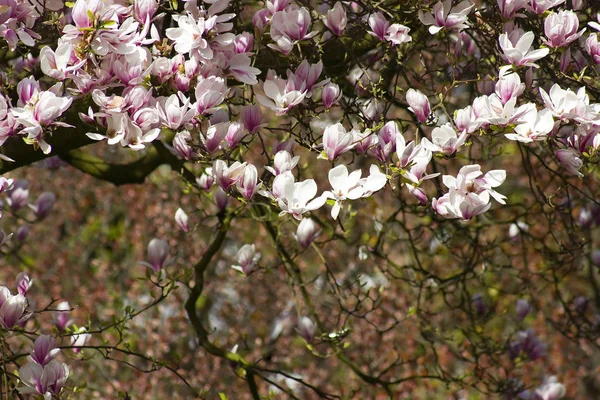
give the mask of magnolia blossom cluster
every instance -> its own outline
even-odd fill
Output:
[[[41,335],[36,340],[28,362],[19,369],[19,378],[24,386],[18,389],[20,393],[41,395],[48,400],[60,394],[69,376],[69,369],[67,365],[55,359],[61,350],[56,347],[56,341],[53,337],[46,335]]]

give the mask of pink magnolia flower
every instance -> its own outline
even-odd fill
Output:
[[[158,272],[166,266],[169,253],[169,245],[165,240],[154,238],[149,242],[147,249],[147,261],[139,261],[137,263],[152,269],[156,272]]]
[[[539,15],[543,14],[545,12],[549,9],[565,2],[567,0],[531,0],[529,8],[535,13]]]
[[[247,163],[241,163],[237,161],[232,164],[228,167],[226,162],[223,160],[215,160],[212,168],[212,172],[216,183],[225,191],[237,183],[239,179],[243,176]]]
[[[244,168],[243,175],[237,180],[236,186],[238,190],[242,196],[246,201],[250,200],[254,195],[259,190],[261,185],[258,181],[258,172],[256,168],[253,164],[249,164]]]
[[[259,105],[248,105],[243,107],[240,113],[240,121],[251,134],[255,133],[262,127],[266,125],[262,123],[262,112]]]
[[[264,95],[257,93],[256,96],[260,104],[275,111],[278,116],[286,114],[291,108],[302,102],[307,95],[307,91],[305,87],[297,87],[294,80],[286,80],[275,76],[266,80],[263,85]]]
[[[328,83],[323,87],[321,97],[322,102],[325,109],[329,109],[341,98],[342,94],[340,89],[338,85],[334,83]]]
[[[213,51],[209,43],[206,39],[210,31],[214,29],[217,22],[217,16],[213,16],[207,19],[201,17],[197,19],[190,15],[181,15],[177,20],[178,28],[169,28],[165,31],[167,38],[175,42],[174,50],[181,54],[185,54],[190,53],[191,56],[201,59],[210,60],[213,58]]]
[[[84,327],[80,327],[71,337],[71,343],[72,349],[74,353],[78,353],[82,350],[79,346],[85,346],[87,342],[91,339],[92,334],[86,333],[87,329]]]
[[[361,178],[362,170],[356,170],[349,174],[346,165],[340,164],[330,170],[328,175],[332,190],[323,192],[324,197],[335,200],[334,206],[332,208],[331,215],[334,220],[337,218],[341,209],[341,203],[345,200],[354,200],[365,197],[369,197],[375,192],[381,190],[387,182],[387,178],[385,174],[381,173],[376,165],[370,166],[370,175],[366,178]]]
[[[585,87],[581,87],[576,93],[569,89],[562,89],[559,84],[554,84],[548,93],[543,88],[538,89],[547,109],[549,109],[555,117],[566,120],[573,119],[583,123],[593,121],[598,117],[598,113],[591,108],[589,104],[589,98],[585,92]]]
[[[299,335],[308,343],[312,343],[316,332],[317,328],[316,324],[307,316],[303,316],[298,319],[298,325],[297,330]]]
[[[527,6],[528,0],[497,0],[498,7],[502,15],[506,20],[512,20],[515,16],[524,17],[524,15],[516,13]]]
[[[468,106],[464,108],[457,110],[454,117],[454,122],[456,126],[459,130],[461,132],[473,133],[482,126],[482,122],[478,121],[478,118],[474,111],[473,106]]]
[[[32,281],[28,274],[24,272],[22,272],[17,275],[16,282],[17,289],[18,293],[24,296],[26,296],[27,293],[30,289],[32,285]],[[28,225],[23,225],[26,226]]]
[[[515,66],[526,66],[538,68],[539,66],[534,62],[546,56],[549,52],[548,48],[533,50],[531,49],[535,36],[533,32],[524,33],[521,29],[516,29],[511,32],[500,35],[499,42],[501,48],[503,52],[503,58]]]
[[[317,193],[317,187],[316,183],[312,178],[301,182],[295,182],[295,179],[291,172],[288,171],[277,176],[273,183],[273,194],[275,195],[279,208],[282,210],[279,215],[282,216],[289,213],[298,220],[302,219],[303,214],[317,209],[321,207],[326,203],[326,196],[321,196],[314,198]]]
[[[60,331],[64,331],[67,326],[74,322],[70,318],[71,307],[67,301],[64,301],[57,304],[56,309],[53,314],[53,320],[54,324],[58,329]]]
[[[505,105],[510,99],[515,98],[522,94],[525,89],[525,84],[521,82],[520,76],[515,72],[511,71],[509,66],[501,67],[499,74],[499,78],[495,85],[495,92],[502,102]]]
[[[369,25],[373,31],[369,31],[370,34],[378,38],[382,41],[388,41],[394,45],[409,42],[413,39],[409,36],[410,28],[400,24],[390,24],[385,18],[381,12],[376,12],[378,13],[371,14],[368,19]]]
[[[378,131],[377,136],[371,136],[370,144],[368,153],[376,158],[383,163],[388,161],[390,157],[397,147],[396,143],[398,137],[402,135],[397,125],[394,121],[389,121]],[[354,135],[354,141],[356,144],[356,135]]]
[[[31,359],[35,362],[43,367],[48,364],[57,356],[61,349],[56,348],[56,341],[53,337],[46,335],[41,335],[35,340],[34,347],[31,353]]]
[[[321,231],[316,223],[310,218],[303,218],[299,224],[296,232],[294,236],[300,245],[304,249],[308,248],[316,238],[320,235]]]
[[[215,76],[210,76],[206,78],[202,77],[198,77],[198,82],[195,89],[196,101],[196,110],[199,115],[209,111],[223,102],[227,92],[227,86],[225,81],[223,78]]]
[[[24,295],[20,294],[12,295],[9,289],[4,286],[0,286],[0,325],[5,329],[12,329],[17,325],[23,324],[25,322],[31,317],[32,313],[26,311],[28,303]]]
[[[178,226],[185,232],[189,232],[189,218],[188,216],[183,209],[179,208],[178,208],[175,214],[175,220]]]
[[[280,51],[286,55],[290,53],[294,45],[303,40],[309,40],[319,32],[315,31],[309,32],[311,25],[311,19],[309,11],[304,7],[299,8],[295,7],[290,7],[274,13],[271,20],[271,37],[277,45],[269,44],[270,47]]]
[[[281,150],[275,155],[273,163],[273,167],[267,166],[264,168],[271,173],[276,176],[288,171],[291,171],[297,164],[300,158],[299,156],[292,157],[291,153],[286,150]]]
[[[48,216],[56,200],[55,194],[51,192],[43,192],[40,196],[34,205],[30,205],[30,207],[33,211],[35,215],[38,220],[42,220]]]
[[[356,144],[354,140],[354,131],[347,132],[341,123],[335,123],[337,124],[330,125],[325,128],[323,135],[323,145],[325,156],[321,155],[320,157],[325,158],[331,161],[338,157],[341,154],[353,148]]]
[[[255,268],[257,264],[261,257],[261,253],[256,251],[255,244],[245,244],[238,250],[237,257],[237,261],[240,265],[233,265],[232,268],[240,272],[246,276],[250,274]]]
[[[418,122],[424,123],[428,121],[430,116],[431,112],[430,104],[428,98],[421,92],[417,90],[410,88],[406,94],[406,100],[410,107],[408,109],[416,115]]]
[[[594,63],[600,64],[600,44],[598,40],[598,33],[593,33],[595,34],[590,34],[585,43],[585,47],[586,51],[593,59]]]
[[[347,23],[347,19],[346,12],[342,4],[338,0],[335,4],[333,8],[327,11],[327,15],[323,18],[323,22],[325,26],[333,32],[336,36],[341,36],[346,27]]]
[[[468,13],[476,6],[467,0],[463,1],[452,8],[452,0],[444,0],[443,2],[439,1],[434,5],[432,13],[425,13],[421,10],[419,10],[418,15],[419,20],[426,26],[433,25],[429,27],[429,32],[434,35],[443,29],[454,29],[461,30],[468,27],[466,23]]]
[[[261,73],[260,69],[251,66],[251,61],[250,57],[246,54],[235,54],[229,61],[228,69],[226,68],[233,77],[239,81],[248,84],[253,85],[258,83],[257,76]]]
[[[468,135],[466,131],[463,131],[459,136],[450,123],[446,123],[443,126],[434,128],[431,134],[432,139],[430,142],[427,138],[423,138],[422,143],[425,148],[427,148],[433,152],[439,152],[449,156],[453,156],[465,142]]]
[[[85,60],[78,61],[71,67],[68,66],[71,60],[74,56],[73,52],[74,48],[72,44],[68,43],[60,43],[55,52],[48,46],[44,47],[40,52],[40,66],[43,73],[57,80],[64,80],[67,76],[81,68],[85,62]]]
[[[35,362],[30,362],[19,369],[19,377],[25,387],[17,388],[19,392],[25,394],[34,394],[43,395],[45,400],[59,395],[69,376],[69,370],[66,364],[53,359],[47,364],[43,366]]]
[[[196,114],[196,109],[190,105],[189,99],[185,98],[182,93],[172,95],[167,98],[159,98],[156,104],[156,109],[163,125],[171,129],[176,130],[192,121]]]
[[[577,15],[572,10],[560,10],[558,13],[552,12],[546,18],[544,22],[544,31],[548,39],[543,41],[550,47],[565,47],[582,36],[586,29],[585,28],[578,32],[579,22]]]
[[[579,153],[573,149],[569,148],[567,149],[560,149],[555,152],[555,155],[562,166],[570,173],[579,177],[585,176],[579,171],[583,164],[583,162],[579,156]]]
[[[537,108],[532,108],[520,118],[520,124],[515,127],[515,133],[505,134],[508,139],[528,143],[534,141],[538,141],[545,140],[547,136],[554,128],[554,122],[551,111],[547,109],[544,109],[538,112]]]

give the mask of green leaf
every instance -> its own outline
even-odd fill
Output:
[[[228,400],[227,396],[223,393],[220,392],[219,394],[219,398],[222,400]]]

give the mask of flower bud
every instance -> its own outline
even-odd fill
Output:
[[[43,192],[39,197],[35,205],[30,206],[34,211],[35,215],[38,220],[42,220],[46,218],[49,214],[56,200],[56,196],[51,192]]]
[[[406,97],[407,103],[410,105],[409,110],[414,113],[417,118],[418,122],[424,123],[428,121],[431,111],[430,104],[427,97],[419,91],[411,88],[407,92]]]
[[[308,316],[304,316],[298,319],[298,333],[306,342],[310,343],[314,340],[314,336],[316,331],[316,325]]]
[[[346,27],[347,23],[347,18],[345,10],[340,2],[336,2],[333,8],[328,11],[326,17],[323,18],[323,22],[325,26],[331,30],[336,36],[341,36]]]
[[[40,335],[36,340],[34,344],[34,348],[31,353],[31,357],[33,361],[34,361],[43,367],[52,361],[60,351],[60,349],[56,348],[56,341],[53,337],[46,335]]]
[[[181,131],[176,134],[173,140],[173,147],[178,154],[184,159],[189,161],[193,158],[194,152],[191,146],[189,146],[187,142],[191,140],[191,134],[187,131]]]
[[[74,322],[70,319],[71,307],[67,301],[64,301],[57,304],[56,310],[53,317],[54,321],[54,325],[58,328],[59,331],[64,331],[67,326]]]
[[[156,12],[158,8],[158,2],[155,0],[136,0],[134,3],[134,13],[138,20],[144,23],[148,23],[152,18]]]
[[[246,244],[242,246],[239,250],[237,254],[237,260],[239,264],[231,267],[245,275],[249,275],[255,268],[256,264],[259,260],[261,256],[260,252],[256,252],[255,245]]]
[[[28,189],[21,187],[17,187],[11,190],[9,196],[8,194],[7,202],[13,211],[17,211],[25,206],[27,202],[29,197],[29,193]]]
[[[17,289],[18,293],[24,296],[26,296],[27,293],[30,289],[32,285],[32,281],[26,272],[22,272],[17,275],[16,282]]]
[[[303,218],[298,226],[297,231],[295,237],[301,247],[305,249],[309,247],[316,238],[320,235],[321,231],[315,223],[311,218]]]
[[[253,48],[254,42],[254,38],[252,34],[248,32],[244,32],[241,34],[237,35],[233,42],[235,51],[237,54],[251,52]]]
[[[147,262],[143,261],[139,262],[140,264],[151,268],[156,272],[160,271],[166,264],[167,258],[169,254],[169,245],[165,240],[154,238],[149,243],[147,249]]]
[[[240,120],[241,122],[251,134],[256,133],[263,125],[261,124],[262,120],[262,111],[258,105],[248,105],[243,107],[240,113]]]
[[[30,230],[29,225],[24,224],[26,225],[21,225],[18,229],[16,234],[16,238],[18,242],[23,243],[26,239],[29,234]]]
[[[199,185],[202,190],[208,191],[211,189],[214,184],[214,179],[211,167],[207,167],[202,175],[196,179],[197,184]]]
[[[219,186],[216,190],[215,195],[215,202],[219,210],[222,212],[227,208],[230,199],[227,193]]]
[[[84,346],[91,337],[91,334],[86,333],[87,331],[85,327],[81,327],[71,338],[71,346],[73,346],[73,349],[72,349],[74,353],[78,353],[82,350],[78,347],[80,346]]]
[[[176,222],[183,231],[187,233],[189,231],[188,220],[189,219],[187,214],[185,213],[183,209],[179,208],[178,208],[175,214],[175,220]]]
[[[238,190],[245,200],[250,200],[258,190],[260,186],[258,183],[258,173],[256,167],[252,164],[248,164],[244,170],[243,175],[238,181],[236,186]]]
[[[331,108],[341,97],[341,93],[340,89],[338,85],[333,83],[329,83],[323,87],[322,92],[322,96],[321,96],[324,107],[327,109]]]

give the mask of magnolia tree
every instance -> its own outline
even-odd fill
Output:
[[[600,146],[600,6],[593,0],[338,1],[278,0],[76,0],[0,0],[0,193],[2,197],[0,293],[0,397],[17,398],[322,398],[591,399],[600,397],[600,281],[598,153]]]

